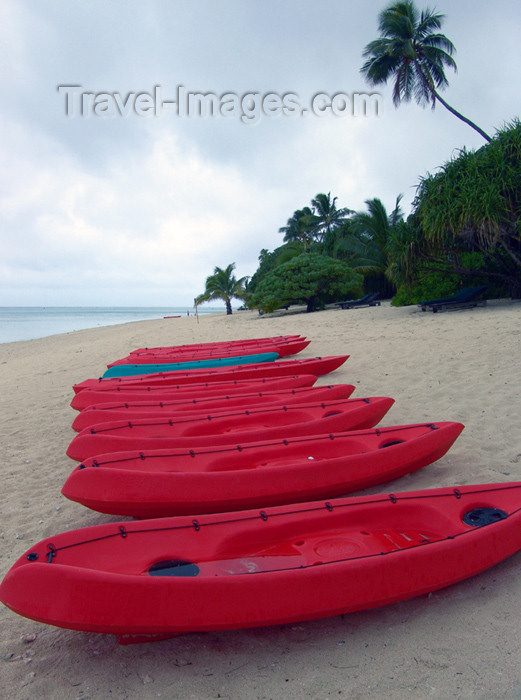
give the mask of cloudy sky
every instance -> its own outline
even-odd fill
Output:
[[[381,88],[381,116],[325,113],[315,116],[310,108],[312,96],[362,93],[370,90],[359,73],[364,46],[377,36],[377,15],[387,2],[380,0],[201,0],[2,0],[0,7],[0,50],[3,68],[0,86],[0,237],[0,305],[188,305],[204,288],[204,281],[214,268],[235,262],[238,276],[254,274],[260,249],[280,246],[279,226],[320,192],[331,192],[340,205],[362,211],[366,199],[379,196],[390,210],[400,192],[407,212],[419,179],[464,147],[475,148],[484,144],[480,136],[440,106],[434,111],[411,104],[393,108],[390,86]],[[519,0],[439,0],[428,5],[447,15],[442,30],[456,45],[457,74],[450,72],[444,99],[491,134],[521,112],[521,12]],[[179,115],[173,105],[180,85],[186,92],[216,94],[217,116],[207,117]],[[246,93],[271,94],[271,115],[256,114],[254,103],[247,102],[241,119],[242,98]],[[296,99],[308,114],[297,116],[293,108]],[[336,101],[337,113],[345,104]]]

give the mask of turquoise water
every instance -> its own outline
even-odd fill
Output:
[[[157,319],[172,315],[186,315],[188,310],[191,316],[195,311],[192,307],[181,307],[0,307],[0,343],[4,343],[39,338],[83,329],[100,327],[142,320]],[[224,313],[226,307],[206,307],[198,309],[199,315],[211,313]]]

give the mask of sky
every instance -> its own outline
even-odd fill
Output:
[[[407,215],[419,180],[465,148],[480,148],[483,138],[440,106],[423,109],[414,102],[393,107],[391,84],[370,89],[360,73],[363,48],[378,36],[377,17],[387,3],[381,0],[207,0],[2,0],[0,7],[0,56],[3,67],[0,79],[0,305],[165,306],[191,305],[214,269],[235,263],[238,278],[254,274],[261,249],[272,250],[283,243],[279,229],[296,210],[308,205],[318,192],[331,193],[339,206],[365,211],[365,201],[378,196],[391,211],[399,194]],[[427,3],[417,0],[418,8],[433,7],[445,16],[442,32],[455,44],[458,72],[448,71],[449,87],[443,92],[444,99],[491,135],[521,113],[521,6],[518,0],[439,0]],[[180,111],[171,103],[189,93],[213,95],[215,115],[188,114],[188,98],[180,99]],[[365,115],[353,107],[354,95],[377,91]],[[317,93],[316,112],[310,104]]]

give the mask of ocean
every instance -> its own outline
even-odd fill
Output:
[[[183,306],[181,307],[0,307],[0,343],[5,343],[40,338],[52,335],[86,329],[125,323],[135,321],[163,318],[167,316],[194,314],[195,308]],[[207,306],[198,308],[199,315],[211,313],[225,313],[225,307],[212,307]]]

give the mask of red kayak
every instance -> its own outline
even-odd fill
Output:
[[[178,351],[147,351],[134,353],[108,364],[108,368],[122,364],[151,364],[179,362],[195,360],[241,356],[263,353],[277,353],[280,358],[297,354],[311,343],[307,340],[297,340],[295,341],[275,344],[271,343],[239,347],[206,349]]]
[[[111,377],[85,380],[73,386],[75,393],[87,388],[99,389],[102,385],[113,389],[118,386],[123,387],[130,387],[145,384],[149,386],[165,386],[173,384],[219,381],[231,381],[239,379],[257,380],[261,378],[276,377],[303,374],[319,376],[332,372],[339,367],[348,359],[349,355],[321,357],[299,360],[289,360],[247,365],[199,370],[160,372],[154,374],[136,375],[121,377]]]
[[[14,612],[34,620],[70,629],[118,635],[124,644],[181,633],[280,625],[375,608],[444,588],[483,571],[521,550],[521,482],[462,486],[311,502],[229,513],[110,523],[54,535],[32,546],[11,568],[0,586],[0,599]]]
[[[125,450],[179,447],[199,448],[203,446],[244,443],[280,437],[287,438],[304,434],[309,435],[373,427],[382,419],[394,402],[393,398],[383,397],[338,400],[309,404],[286,405],[275,408],[256,408],[171,419],[152,418],[104,423],[82,430],[70,443],[66,454],[79,461],[98,454]]]
[[[212,400],[186,401],[147,401],[103,403],[89,407],[80,412],[73,422],[72,427],[76,432],[103,422],[123,420],[133,420],[137,418],[170,417],[176,415],[214,414],[224,411],[228,412],[232,409],[245,409],[249,407],[275,407],[279,405],[287,405],[299,403],[310,403],[320,401],[328,401],[334,399],[348,399],[355,389],[353,385],[339,384],[273,392],[260,392],[247,395],[217,397]]]
[[[399,426],[243,444],[239,451],[236,445],[188,449],[152,450],[111,453],[87,459],[73,471],[65,483],[62,493],[68,498],[99,512],[144,518],[238,510],[339,496],[400,477],[440,459],[450,448],[463,429],[463,424],[452,422]]]
[[[159,386],[152,387],[143,385],[126,388],[118,386],[114,388],[102,386],[98,390],[86,389],[74,395],[70,406],[77,410],[82,410],[89,406],[106,402],[150,400],[173,400],[196,401],[239,395],[249,395],[260,392],[282,390],[303,387],[311,387],[316,381],[318,377],[311,375],[296,375],[292,376],[268,378],[256,380],[239,380],[224,382],[217,382]]]
[[[305,336],[298,335],[290,335],[266,337],[247,339],[207,342],[180,345],[138,348],[130,352],[131,355],[146,352],[159,352],[157,353],[184,351],[190,351],[202,349],[212,349],[223,348],[252,346],[269,343],[278,343],[291,342],[301,340],[305,340]]]

